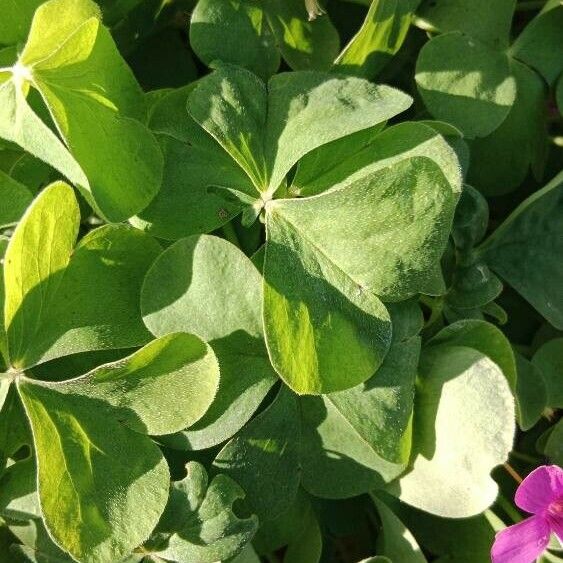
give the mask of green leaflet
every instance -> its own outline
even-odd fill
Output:
[[[16,143],[57,169],[82,189],[89,202],[111,221],[123,220],[144,208],[155,195],[160,185],[162,173],[162,156],[154,137],[141,122],[146,117],[142,93],[131,72],[121,58],[108,31],[100,24],[98,6],[89,0],[50,0],[39,8],[34,17],[27,43],[16,64],[11,70],[12,78],[3,84],[0,97],[13,114],[2,120],[0,135]],[[61,144],[47,126],[39,120],[27,104],[25,97],[30,85],[38,90],[68,149]],[[111,137],[111,143],[106,142],[107,135]]]
[[[417,62],[415,75],[417,86],[426,106],[432,115],[438,119],[451,123],[462,131],[467,138],[484,137],[496,129],[506,118],[516,98],[516,81],[511,74],[507,55],[458,32],[452,32],[435,37],[421,49]]]
[[[325,393],[348,388],[365,381],[377,370],[389,346],[391,329],[387,313],[377,296],[393,301],[404,299],[424,290],[445,247],[457,197],[438,166],[428,158],[413,156],[327,193],[305,199],[275,200],[266,206],[267,242],[264,270],[264,316],[266,340],[272,363],[282,378],[298,393]]]
[[[402,46],[410,26],[414,11],[421,0],[408,0],[403,2],[396,0],[372,0],[366,17],[360,29],[339,55],[335,62],[335,70],[356,75],[371,79],[381,71]]]
[[[510,35],[510,31],[516,0],[499,0],[493,4],[485,0],[478,0],[468,3],[464,0],[442,0],[438,3],[431,0],[425,0],[417,11],[417,25],[422,28],[443,33],[454,31],[459,31],[489,45],[495,49],[502,50],[508,46]]]
[[[173,483],[166,508],[157,528],[157,532],[167,536],[164,548],[155,550],[159,556],[171,561],[188,561],[192,563],[212,563],[229,559],[238,554],[253,536],[256,531],[258,523],[256,516],[241,520],[232,512],[232,506],[235,501],[244,498],[245,494],[238,484],[226,475],[216,475],[209,484],[205,468],[197,462],[191,462],[186,465],[187,475],[184,479]]]
[[[11,364],[16,367],[30,367],[37,363],[72,353],[107,348],[125,348],[143,344],[150,339],[150,335],[143,325],[138,307],[141,281],[148,267],[160,250],[159,245],[148,236],[123,226],[106,226],[91,232],[73,249],[78,230],[79,210],[73,191],[68,185],[58,182],[43,190],[28,209],[17,227],[6,252],[4,272],[5,284],[5,323]]]
[[[541,178],[544,161],[547,155],[547,130],[545,102],[546,92],[544,81],[535,71],[515,60],[511,60],[510,66],[517,85],[518,95],[506,118],[495,131],[483,138],[471,141],[471,163],[468,180],[487,195],[498,195],[511,191],[522,183],[530,167],[536,177]]]
[[[247,174],[259,192],[268,192],[269,197],[276,191],[293,165],[303,156],[319,146],[378,124],[407,109],[411,102],[409,97],[387,86],[375,86],[361,79],[314,72],[283,73],[272,78],[266,87],[253,73],[234,67],[224,66],[201,81],[188,100],[188,109],[192,117],[210,134],[215,138]]]
[[[548,403],[546,386],[542,371],[531,362],[518,353],[515,354],[518,375],[516,388],[517,396],[518,418],[519,425],[522,430],[527,430],[533,427],[539,420],[544,410]]]
[[[545,383],[546,393],[546,406],[554,408],[563,408],[563,379],[561,376],[561,367],[563,364],[563,338],[557,338],[544,343],[534,355],[532,359],[532,364],[541,372],[541,377]]]
[[[202,235],[180,240],[160,255],[147,274],[141,295],[141,306],[145,323],[152,333],[158,336],[177,331],[195,332],[207,340],[219,358],[221,377],[216,399],[206,415],[195,425],[184,433],[186,444],[190,449],[202,449],[221,443],[237,432],[250,418],[276,380],[276,375],[270,365],[263,339],[261,312],[262,291],[260,274],[246,256],[232,244],[216,237]]]
[[[563,70],[563,46],[561,40],[561,34],[563,30],[563,8],[558,1],[547,2],[542,10],[526,27],[513,44],[510,50],[511,55],[538,71],[551,86]]]
[[[560,173],[544,187],[523,201],[480,247],[479,252],[489,267],[514,288],[544,316],[556,328],[563,329],[563,264],[553,256],[560,256],[563,242],[563,216],[561,212],[563,205],[563,173]]]
[[[184,236],[212,231],[227,222],[240,211],[240,205],[210,192],[210,186],[228,186],[243,192],[253,194],[255,189],[249,179],[217,142],[198,126],[186,111],[186,99],[198,83],[167,93],[152,107],[149,125],[156,135],[164,156],[164,170],[161,190],[149,205],[136,217],[131,220],[134,225],[158,237],[175,240]]]
[[[38,485],[42,515],[49,531],[56,542],[78,560],[103,561],[120,559],[147,538],[157,522],[166,504],[169,475],[167,466],[157,446],[142,433],[173,432],[198,419],[212,401],[218,377],[218,367],[212,351],[196,337],[181,333],[155,341],[124,360],[101,367],[77,379],[59,383],[34,381],[22,375],[16,377],[17,386],[32,428],[38,468]],[[178,387],[185,389],[185,395],[178,394]]]
[[[400,519],[383,500],[372,494],[371,497],[377,510],[381,523],[382,532],[378,537],[377,545],[378,551],[390,558],[390,560],[405,563],[428,563],[413,535]]]
[[[397,493],[401,500],[426,512],[448,518],[464,518],[478,514],[494,502],[498,492],[497,486],[490,476],[490,470],[505,461],[512,446],[514,431],[514,401],[506,379],[496,364],[478,350],[464,346],[446,344],[432,347],[423,353],[419,369],[421,378],[415,405],[412,469],[397,482]]]
[[[257,514],[260,522],[274,519],[292,505],[298,489],[300,478],[299,458],[300,454],[300,421],[298,401],[294,394],[282,386],[275,401],[242,429],[239,433],[224,446],[213,462],[213,466],[218,472],[226,474],[240,484],[247,495],[243,502],[245,512]]]
[[[231,0],[224,2],[217,0],[199,0],[192,14],[190,29],[190,42],[197,55],[208,65],[217,61],[239,65],[266,79],[276,72],[280,64],[280,54],[294,70],[306,70],[310,69],[327,70],[338,53],[339,37],[328,16],[320,17],[312,21],[307,21],[306,6],[299,0],[266,0],[258,4],[245,0]]]
[[[29,189],[2,171],[0,171],[0,228],[16,223],[20,219],[28,205],[30,204],[33,198],[32,194]]]
[[[420,348],[419,339],[415,337],[402,343],[394,344],[377,374],[363,384],[344,391],[327,395],[321,398],[301,398],[300,403],[303,424],[301,449],[303,472],[303,486],[313,495],[328,498],[347,498],[380,487],[398,476],[405,468],[409,459],[411,444],[411,425],[416,369]]]
[[[432,159],[440,168],[455,193],[461,192],[461,183],[460,164],[455,153],[438,131],[428,125],[418,122],[404,122],[382,130],[367,130],[343,138],[323,146],[313,151],[300,160],[290,188],[291,193],[303,196],[311,196],[370,175],[374,172],[407,158],[422,156]]]

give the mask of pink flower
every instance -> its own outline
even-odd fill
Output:
[[[518,487],[515,496],[515,502],[518,507],[533,515],[524,520],[497,533],[491,552],[492,563],[531,563],[544,551],[549,542],[551,532],[555,533],[559,540],[563,542],[563,469],[555,465],[538,467],[527,476]]]

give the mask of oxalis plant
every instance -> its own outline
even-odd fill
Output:
[[[313,0],[50,0],[0,1],[0,374],[0,561],[46,563],[259,563],[522,563],[563,561],[563,428],[559,409],[563,406],[563,6],[558,0],[412,0],[330,1],[322,5]]]

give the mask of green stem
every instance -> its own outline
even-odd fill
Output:
[[[499,494],[496,501],[497,503],[512,520],[515,523],[522,521],[523,519],[522,515],[517,511],[509,500],[501,494]]]
[[[228,241],[240,248],[241,247],[240,242],[237,235],[235,230],[231,222],[224,224],[222,230],[225,237]]]

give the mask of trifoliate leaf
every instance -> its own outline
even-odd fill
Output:
[[[16,223],[20,219],[28,205],[30,204],[33,198],[31,191],[26,187],[2,171],[0,171],[0,228]]]

